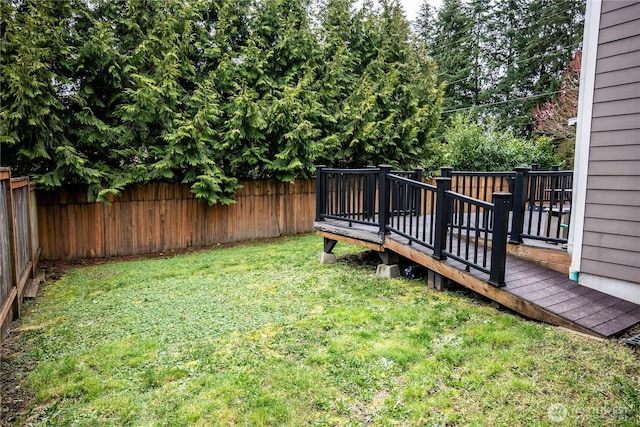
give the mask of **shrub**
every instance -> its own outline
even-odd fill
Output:
[[[456,170],[489,171],[511,170],[518,166],[525,166],[535,163],[539,164],[541,169],[547,169],[556,163],[553,153],[553,148],[548,138],[543,137],[533,140],[515,137],[509,130],[498,130],[490,126],[486,129],[468,116],[457,115],[444,132],[444,162]]]

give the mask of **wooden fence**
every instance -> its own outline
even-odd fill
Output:
[[[120,256],[154,253],[222,243],[312,232],[316,207],[315,180],[297,180],[293,185],[266,181],[254,181],[244,182],[243,187],[236,196],[236,203],[228,206],[217,205],[209,206],[191,193],[188,185],[164,183],[152,183],[144,185],[127,187],[120,196],[112,198],[111,204],[88,203],[85,188],[65,188],[53,192],[37,191],[40,240],[43,259],[65,259]],[[475,189],[476,181],[469,180],[465,185]]]
[[[20,316],[20,309],[26,285],[31,276],[35,276],[35,271],[39,255],[39,249],[34,189],[30,184],[28,178],[11,178],[11,170],[3,166],[0,171],[0,336],[1,340],[10,321]]]
[[[228,206],[217,205],[211,206],[194,196],[186,184],[152,183],[146,185],[127,187],[120,196],[113,198],[111,204],[88,203],[85,188],[67,188],[52,192],[38,191],[38,215],[42,257],[46,259],[65,259],[130,255],[162,252],[221,243],[304,233],[313,231],[315,207],[315,180],[298,180],[294,185],[265,181],[243,182],[244,187],[236,194],[236,203]]]

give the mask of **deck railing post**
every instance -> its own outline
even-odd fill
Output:
[[[503,286],[505,283],[505,276],[507,237],[508,230],[509,206],[511,202],[512,194],[508,192],[493,192],[494,218],[494,223],[492,237],[490,274],[489,283],[495,286]]]
[[[440,169],[441,173],[441,177],[448,178],[452,179],[451,185],[449,186],[449,190],[453,189],[454,192],[458,192],[459,180],[459,175],[456,179],[456,185],[454,189],[453,183],[453,179],[452,174],[454,168],[446,166],[448,167],[441,167]],[[453,218],[454,214],[453,209],[449,209],[448,214],[449,215],[448,220],[449,223],[453,223]],[[464,192],[464,189],[461,190],[460,193]]]
[[[441,172],[441,177],[448,178],[452,177],[451,176],[451,172],[453,171],[453,168],[451,167],[442,167],[440,168]]]
[[[433,258],[440,260],[446,259],[444,252],[446,249],[446,239],[448,226],[450,206],[449,199],[446,198],[445,192],[451,189],[451,177],[437,177],[436,182],[437,189],[436,196],[436,211],[434,245],[434,251],[432,255]]]
[[[322,216],[325,212],[324,211],[326,202],[327,192],[326,184],[324,179],[325,177],[323,171],[326,166],[324,165],[316,165],[316,221],[322,221]]]
[[[390,187],[387,176],[392,170],[392,166],[388,165],[379,165],[379,218],[379,234],[384,235],[387,231],[386,227],[389,222],[390,200]]]
[[[513,199],[512,210],[513,212],[511,226],[511,234],[510,243],[518,244],[522,242],[521,234],[523,229],[524,221],[524,215],[525,205],[527,201],[527,197],[528,187],[527,183],[529,168],[527,167],[518,167],[514,169],[516,173],[513,192]]]

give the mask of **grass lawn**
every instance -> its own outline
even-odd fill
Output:
[[[14,423],[38,426],[161,425],[385,425],[637,425],[640,421],[640,375],[638,354],[615,341],[598,341],[502,312],[457,292],[431,292],[422,281],[375,279],[373,268],[356,268],[346,260],[361,249],[339,244],[334,252],[343,260],[336,265],[320,265],[317,260],[323,240],[316,236],[303,236],[163,258],[113,263],[70,270],[59,280],[43,287],[37,303],[28,307],[11,339],[20,350],[3,359],[2,373],[21,372],[10,387],[19,386],[31,399]]]

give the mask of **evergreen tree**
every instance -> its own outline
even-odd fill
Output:
[[[334,25],[326,27],[331,31],[326,37],[326,41],[341,40],[330,33],[346,34],[346,50],[327,42],[324,55],[330,56],[333,51],[341,52],[338,62],[327,60],[328,65],[339,67],[349,66],[356,70],[345,83],[346,88],[335,94],[342,99],[334,99],[340,107],[334,128],[339,148],[333,156],[327,158],[327,163],[348,166],[363,166],[382,163],[423,166],[433,169],[437,147],[430,137],[438,124],[442,89],[436,82],[435,65],[428,55],[423,45],[413,43],[407,21],[398,2],[382,2],[381,14],[376,11],[371,3],[365,2],[362,8],[341,24],[334,20]],[[337,16],[346,16],[350,2],[330,2],[327,11],[327,20]]]
[[[518,135],[530,135],[533,129],[531,110],[547,94],[558,91],[562,73],[581,43],[585,0],[494,0],[444,0],[434,20],[429,21],[428,6],[423,6],[426,15],[417,22],[418,34],[429,41],[432,54],[438,65],[440,78],[446,83],[444,110],[472,110],[477,114],[495,122],[498,127],[511,129]],[[445,118],[451,119],[452,115],[446,113]]]
[[[437,16],[431,48],[431,53],[438,66],[439,80],[445,82],[446,86],[444,97],[444,110],[466,108],[475,105],[475,99],[476,91],[474,85],[476,81],[474,74],[475,65],[473,52],[474,40],[472,32],[474,27],[473,19],[470,15],[466,4],[461,0],[444,0]]]
[[[400,166],[428,164],[434,147],[428,139],[438,120],[443,89],[436,84],[434,64],[422,46],[413,43],[407,22],[397,2],[384,2],[379,10],[367,1],[359,8],[351,0],[328,0],[317,16],[309,17],[310,6],[303,0],[195,0],[188,2],[177,0],[2,0],[0,83],[2,164],[10,164],[20,173],[28,173],[45,189],[73,183],[87,185],[91,199],[103,200],[130,184],[157,180],[189,183],[193,192],[211,203],[230,203],[241,179],[263,178],[288,181],[313,175],[315,162],[356,167],[371,163],[390,163]]]
[[[75,53],[74,44],[69,29],[73,20],[72,10],[83,7],[70,0],[63,1],[51,0],[14,2],[10,0],[2,0],[2,21],[0,25],[2,41],[0,45],[0,142],[3,146],[1,150],[4,164],[16,165],[16,174],[30,174],[43,188],[52,188],[69,182],[75,175],[90,184],[101,181],[101,173],[71,141],[67,132],[65,109],[73,94],[75,82],[72,78],[73,64],[70,57]]]
[[[576,127],[568,125],[569,120],[577,117],[578,103],[578,94],[581,64],[581,52],[578,52],[563,75],[561,82],[559,93],[550,100],[534,107],[532,114],[535,121],[535,132],[550,138],[556,148],[556,157],[564,163],[564,167],[569,168],[573,166]]]
[[[498,28],[505,12],[512,17],[514,30],[501,46],[509,51],[507,58],[507,68],[495,91],[503,99],[528,98],[523,100],[501,104],[491,109],[492,114],[500,120],[502,126],[510,127],[520,134],[530,134],[533,129],[533,123],[531,113],[533,106],[541,101],[540,95],[557,91],[560,85],[562,74],[581,45],[585,0],[565,1],[543,0],[528,0],[522,3],[512,0],[499,0],[497,4],[498,9],[504,12],[494,17],[494,28]],[[502,2],[507,3],[500,9]],[[512,12],[518,11],[519,17]]]

